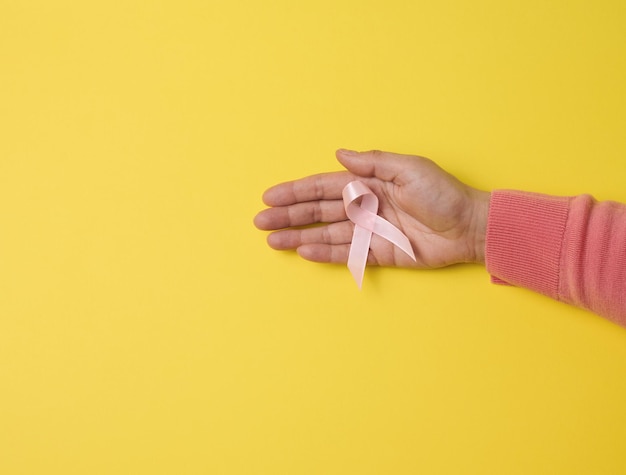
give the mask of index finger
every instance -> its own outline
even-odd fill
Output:
[[[310,201],[329,200],[337,200],[342,198],[342,190],[349,182],[355,179],[354,174],[344,171],[318,174],[310,176],[298,180],[282,183],[274,186],[265,191],[263,198],[264,203],[269,206],[286,206],[298,203]]]

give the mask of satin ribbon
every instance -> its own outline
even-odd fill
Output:
[[[377,234],[397,246],[415,261],[415,256],[408,238],[396,227],[388,221],[377,215],[379,202],[377,197],[368,186],[359,181],[352,181],[345,186],[342,192],[344,206],[347,216],[355,225],[353,236],[348,259],[348,266],[359,288],[361,288],[372,236],[372,234]],[[356,201],[361,198],[360,206]]]

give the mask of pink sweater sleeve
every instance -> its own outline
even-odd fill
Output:
[[[598,202],[588,195],[572,197],[557,197],[517,191],[497,190],[492,193],[486,240],[486,266],[494,282],[525,287],[551,297],[592,311],[626,327],[626,205],[610,201]]]

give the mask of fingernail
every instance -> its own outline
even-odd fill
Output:
[[[346,156],[354,156],[358,155],[358,152],[356,151],[345,149],[339,149],[338,152]]]

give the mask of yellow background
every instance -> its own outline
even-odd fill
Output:
[[[429,272],[367,268],[363,292],[358,292],[346,267],[315,264],[270,249],[252,223],[264,189],[277,182],[337,168],[335,148],[380,149],[427,155],[468,183],[485,189],[514,188],[557,194],[592,193],[598,198],[626,201],[626,3],[622,1],[539,0],[359,1],[20,1],[0,0],[0,473],[7,474],[610,474],[626,472],[626,331],[600,318],[520,289],[492,285],[484,268],[469,265]]]

